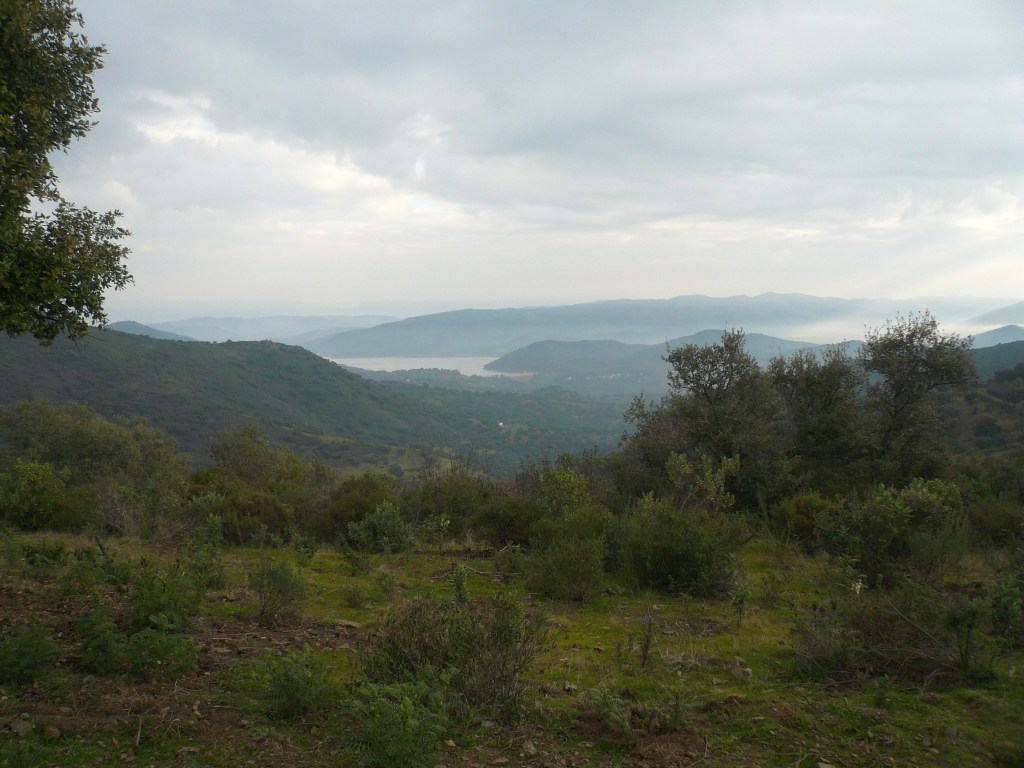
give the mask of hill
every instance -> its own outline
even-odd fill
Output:
[[[599,341],[546,341],[533,343],[499,358],[486,366],[488,370],[505,373],[531,373],[534,386],[556,385],[591,395],[630,395],[642,392],[650,394],[667,391],[667,365],[663,359],[667,344],[625,344],[617,341],[603,340]],[[746,337],[746,349],[764,366],[775,356],[790,354],[800,349],[817,349],[819,345],[784,339],[750,332]],[[671,340],[667,346],[678,347],[687,344],[707,345],[719,342],[723,332],[719,330],[705,330],[696,334]]]
[[[1024,341],[1024,327],[1017,325],[1007,325],[974,335],[974,341],[973,346],[977,349],[1007,343],[1018,341]]]
[[[317,453],[333,463],[349,467],[390,466],[396,470],[413,465],[429,454],[471,455],[497,473],[510,472],[521,459],[593,447],[608,451],[621,435],[621,408],[615,404],[589,402],[570,392],[551,390],[526,394],[460,392],[405,384],[370,382],[301,348],[270,342],[193,343],[165,341],[111,331],[95,331],[76,344],[60,339],[47,349],[27,338],[0,338],[0,405],[36,398],[58,403],[77,401],[91,406],[104,415],[144,416],[173,435],[187,452],[204,459],[208,440],[216,431],[255,419],[273,442]]]
[[[109,330],[135,335],[141,335],[156,339],[176,341],[195,341],[193,338],[161,330],[133,321],[120,321],[111,323],[107,326]]]
[[[1011,370],[1020,364],[1024,363],[1024,340],[971,350],[971,354],[974,359],[979,379],[983,381],[992,377],[996,372]]]

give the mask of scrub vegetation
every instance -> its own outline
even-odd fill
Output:
[[[717,345],[669,350],[671,393],[659,402],[636,400],[626,416],[635,424],[614,452],[564,454],[496,478],[456,461],[428,463],[399,479],[383,470],[348,473],[270,442],[255,423],[217,434],[205,464],[194,469],[169,435],[140,419],[107,419],[86,408],[23,403],[0,410],[3,589],[0,593],[0,765],[390,765],[1019,765],[1024,758],[1024,542],[1020,446],[964,452],[949,414],[970,407],[972,369],[963,338],[944,334],[930,315],[915,315],[874,331],[855,358],[836,348],[821,356],[797,354],[761,367],[745,353],[743,333],[728,331]],[[1007,397],[1017,377],[997,376],[990,385]]]

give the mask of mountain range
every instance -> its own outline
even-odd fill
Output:
[[[888,318],[928,309],[946,325],[964,324],[982,309],[993,310],[993,302],[979,299],[918,299],[905,301],[831,298],[792,294],[765,294],[758,296],[711,297],[691,295],[662,300],[614,300],[564,306],[497,309],[468,309],[424,315],[327,335],[308,341],[304,346],[319,354],[334,359],[397,356],[503,356],[537,341],[616,341],[628,344],[659,344],[711,328],[741,328],[778,337],[836,341],[860,336],[865,326],[878,327]]]

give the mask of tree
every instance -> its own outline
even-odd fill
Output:
[[[863,369],[847,354],[846,343],[829,346],[820,355],[810,350],[801,350],[789,356],[773,358],[767,369],[785,406],[791,433],[793,455],[798,469],[800,482],[821,490],[833,492],[863,479],[868,448],[863,427],[863,410],[861,400],[864,382]]]
[[[921,474],[934,474],[938,459],[937,416],[934,394],[942,388],[962,388],[975,377],[974,364],[969,352],[973,339],[941,331],[935,318],[926,311],[889,321],[880,329],[868,330],[857,357],[869,377],[867,404],[873,424],[874,451],[878,464],[876,473],[881,480],[904,483]]]
[[[0,326],[9,336],[31,333],[45,345],[63,333],[74,339],[86,334],[90,323],[104,325],[103,294],[108,288],[122,289],[132,280],[123,263],[129,250],[118,243],[130,233],[117,225],[118,211],[103,213],[77,207],[61,198],[49,156],[56,151],[66,151],[73,139],[82,138],[93,125],[90,117],[98,111],[91,75],[102,66],[103,46],[91,46],[79,30],[83,19],[69,0],[0,0]]]
[[[734,456],[740,458],[735,490],[744,505],[764,505],[767,499],[779,493],[788,482],[789,468],[786,454],[787,442],[778,396],[769,377],[745,349],[745,333],[741,330],[726,330],[717,344],[706,346],[690,344],[669,351],[664,359],[670,364],[668,409],[687,437],[687,444],[677,446],[673,450],[707,455],[714,461]]]

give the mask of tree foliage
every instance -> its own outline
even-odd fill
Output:
[[[10,335],[30,333],[47,345],[61,333],[76,339],[87,332],[90,323],[104,324],[103,291],[124,288],[131,279],[123,263],[129,251],[118,243],[130,233],[117,225],[118,212],[98,213],[63,200],[49,156],[56,151],[66,151],[73,140],[83,137],[93,125],[90,117],[98,111],[91,75],[102,66],[103,47],[91,45],[79,30],[83,19],[69,0],[0,0],[0,327]]]
[[[937,416],[934,395],[937,390],[950,387],[963,388],[975,375],[974,364],[969,354],[972,338],[942,331],[934,317],[928,311],[889,321],[881,328],[868,331],[858,355],[859,362],[870,378],[867,393],[867,405],[872,425],[876,473],[882,480],[905,483],[917,475],[934,473],[936,446]]]

